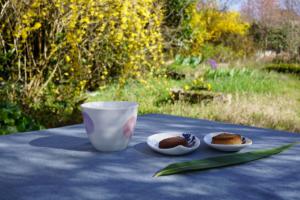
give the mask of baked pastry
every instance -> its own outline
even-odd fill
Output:
[[[171,148],[175,147],[179,145],[188,146],[188,143],[186,139],[182,137],[178,136],[174,137],[172,137],[164,139],[159,142],[159,148],[165,149],[170,148]]]
[[[236,134],[222,133],[213,137],[212,138],[212,144],[230,144],[228,145],[237,144],[242,144],[242,139],[241,135]]]

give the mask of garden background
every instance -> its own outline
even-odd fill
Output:
[[[163,0],[57,0],[0,0],[0,134],[5,134],[60,126],[82,122],[79,105],[86,101],[104,101],[120,100],[137,101],[139,105],[139,114],[152,113],[162,113],[221,121],[226,122],[300,132],[300,0]]]

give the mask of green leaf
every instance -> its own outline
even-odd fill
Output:
[[[14,133],[18,132],[18,130],[16,126],[8,126],[6,129],[7,133]]]
[[[189,65],[190,63],[191,58],[189,57],[187,57],[183,59],[182,64],[185,65]]]
[[[5,124],[10,125],[14,125],[15,124],[15,120],[11,118],[7,118],[3,120]]]
[[[194,160],[185,162],[175,163],[171,164],[155,173],[154,177],[176,174],[181,173],[185,173],[195,171],[201,171],[210,169],[214,168],[218,168],[235,165],[241,164],[260,159],[276,154],[288,149],[297,144],[299,144],[299,142],[283,145],[275,148],[259,150],[242,153],[234,153],[227,155],[207,158],[199,160]]]
[[[190,60],[190,66],[191,64],[194,69],[197,65],[199,65],[201,61],[200,57],[192,57]]]
[[[185,58],[180,55],[176,55],[175,59],[175,63],[178,64],[182,64],[182,63],[184,59]]]

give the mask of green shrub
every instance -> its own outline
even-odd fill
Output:
[[[189,0],[165,0],[165,19],[167,26],[175,28],[179,26],[183,19],[185,14],[185,8],[189,6],[193,1]]]
[[[224,52],[221,53],[220,57],[229,55],[224,53],[229,51],[235,55],[245,54],[248,53],[250,42],[247,41],[246,32],[248,28],[248,24],[242,21],[238,12],[228,11],[225,12],[221,10],[216,1],[211,2],[207,1],[183,0],[164,0],[165,4],[165,22],[163,27],[164,31],[164,36],[166,43],[166,52],[173,55],[179,53],[185,55],[201,56],[207,59],[210,58],[215,58],[214,55],[210,55],[205,46],[209,42],[212,46],[218,46],[222,43],[229,48],[222,48],[218,47],[216,48],[221,51],[224,49]],[[230,55],[223,59],[234,58]],[[234,45],[238,45],[238,48],[235,48]],[[248,43],[244,47],[244,43]],[[216,54],[213,51],[212,54]]]
[[[183,79],[188,75],[194,73],[195,71],[198,67],[202,60],[201,57],[177,55],[172,63],[167,66],[166,70],[167,70],[166,74],[171,78],[176,79],[178,80]]]
[[[198,77],[190,81],[188,81],[184,87],[185,90],[190,90],[199,91],[206,90],[210,91],[212,88],[211,89],[211,84],[207,83],[202,76],[198,76]]]
[[[269,64],[264,68],[269,71],[274,71],[283,73],[287,73],[296,74],[300,75],[300,64],[291,64],[283,63],[280,63],[276,64]]]
[[[182,26],[183,34],[185,39],[183,42],[187,43],[188,48],[182,50],[182,51],[192,55],[202,55],[201,49],[205,43],[209,43],[218,44],[219,40],[223,40],[222,39],[224,35],[236,35],[245,36],[249,25],[241,19],[240,13],[232,11],[223,12],[216,3],[215,5],[205,1],[192,1],[185,10],[186,16],[183,21]]]
[[[216,59],[216,50],[215,45],[209,43],[205,43],[201,48],[201,54],[204,61],[205,59],[205,61],[212,58]]]
[[[11,133],[27,131],[34,130],[38,130],[42,128],[43,128],[37,121],[25,115],[17,105],[9,103],[1,103],[0,106],[0,135],[3,135]]]
[[[211,58],[212,58],[220,62],[227,62],[235,60],[242,57],[244,55],[244,51],[242,50],[240,51],[234,50],[230,47],[229,46],[225,46],[222,44],[216,45],[208,43],[205,43],[201,48],[201,53],[203,61],[205,61]]]
[[[78,112],[78,105],[85,100],[84,93],[88,90],[104,87],[111,81],[117,79],[121,85],[130,77],[141,79],[146,72],[158,69],[163,62],[163,46],[160,26],[163,18],[160,4],[155,0],[140,1],[132,2],[132,0],[81,0],[77,1],[67,0],[55,0],[51,1],[36,0],[32,1],[6,1],[5,6],[1,7],[0,26],[0,82],[6,87],[0,88],[3,99],[16,103],[28,114],[38,119],[47,126],[65,125],[74,119]],[[4,5],[3,0],[0,5]]]
[[[173,64],[178,65],[188,65],[194,68],[198,65],[199,65],[201,61],[201,57],[191,56],[186,56],[176,55],[175,60]]]
[[[272,63],[277,64],[300,64],[300,58],[299,54],[293,54],[286,52],[285,52],[278,54],[273,60],[272,58]],[[300,53],[300,50],[299,51]]]

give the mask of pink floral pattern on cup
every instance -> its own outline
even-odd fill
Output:
[[[132,116],[125,124],[123,127],[123,133],[125,137],[130,138],[132,135],[133,134],[136,123],[136,117],[134,116]]]

